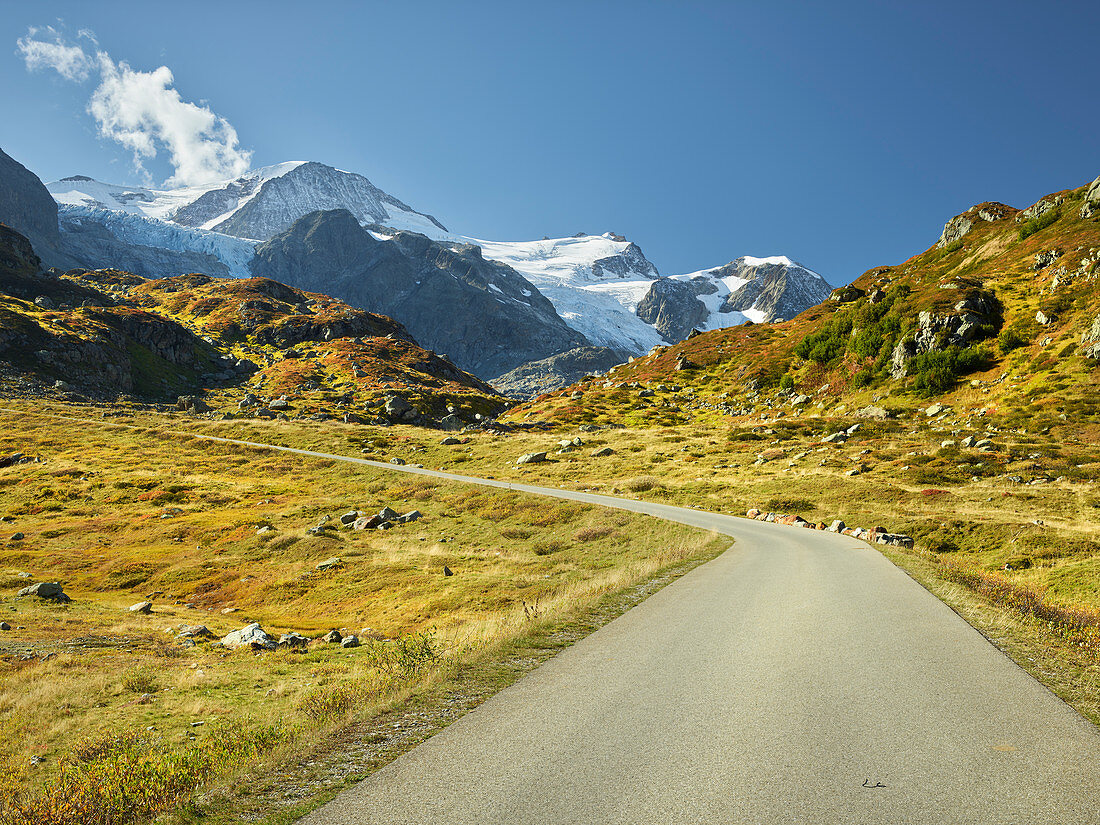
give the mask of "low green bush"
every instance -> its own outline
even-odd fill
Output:
[[[1052,210],[1045,213],[1022,224],[1018,231],[1018,236],[1021,241],[1042,230],[1056,222],[1060,216],[1059,210]]]

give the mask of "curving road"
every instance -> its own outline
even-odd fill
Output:
[[[587,502],[638,512],[717,531],[737,539],[736,547],[669,585],[615,621],[566,650],[443,731],[301,820],[305,825],[511,825],[545,823],[660,825],[868,824],[1100,825],[1100,733],[874,549],[851,538],[653,503],[490,480],[213,436],[195,437]]]
[[[605,505],[715,530],[737,539],[736,547],[685,576],[545,664],[427,741],[301,820],[309,825],[515,825],[519,823],[727,824],[792,823],[852,825],[1100,823],[1100,733],[873,548],[851,538],[654,503],[462,476],[278,446],[293,453]]]

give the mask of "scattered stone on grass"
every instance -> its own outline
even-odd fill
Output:
[[[188,638],[216,638],[215,634],[205,625],[201,624],[197,625],[181,625],[178,632],[177,637]]]
[[[236,631],[231,632],[221,639],[221,644],[230,649],[235,649],[243,647],[250,647],[254,649],[274,649],[277,644],[277,640],[269,634],[257,623],[252,623]]]
[[[42,599],[55,601],[59,603],[66,603],[71,602],[70,597],[65,594],[60,584],[56,583],[41,582],[29,586],[20,590],[17,595],[20,597],[27,596],[36,596]]]

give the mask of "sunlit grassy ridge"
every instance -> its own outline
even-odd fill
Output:
[[[638,398],[635,385],[681,384],[710,402],[755,414],[730,418],[757,418],[763,412],[752,393],[783,388],[812,397],[811,405],[828,415],[875,402],[906,409],[928,397],[981,396],[984,404],[1023,414],[1050,414],[1050,425],[1065,412],[1074,426],[1082,423],[1080,413],[1093,414],[1097,392],[1092,359],[1085,357],[1081,339],[1100,311],[1100,221],[1079,217],[1086,186],[1048,195],[1037,204],[1049,209],[1035,232],[1025,233],[1023,227],[1034,226],[1022,211],[996,203],[979,204],[963,215],[973,223],[969,232],[951,244],[936,245],[900,264],[873,268],[828,300],[785,323],[734,327],[693,337],[598,377],[521,405],[508,414],[511,420],[551,419],[565,423],[610,422],[644,426],[698,421],[703,413],[683,409],[683,404],[651,402]],[[913,358],[903,379],[890,375],[895,346],[915,337],[923,312],[941,316],[960,312],[955,307],[985,298],[990,308],[965,344],[949,346],[940,340],[933,351]],[[966,393],[975,380],[977,393]]]
[[[435,421],[451,413],[466,422],[498,414],[508,403],[485,383],[417,345],[399,322],[361,310],[324,295],[304,292],[267,279],[223,279],[192,275],[150,280],[117,270],[73,270],[58,276],[40,274],[38,261],[25,238],[0,226],[0,386],[13,395],[26,393],[26,378],[34,376],[43,386],[63,382],[55,391],[77,391],[112,400],[119,395],[144,401],[175,403],[179,395],[196,395],[218,415],[240,413],[238,404],[251,393],[256,399],[244,413],[262,412],[273,399],[284,401],[277,414],[283,417],[324,416],[365,420],[377,418],[387,397],[399,394],[419,414]]]
[[[402,326],[390,318],[350,307],[343,302],[318,293],[303,292],[264,278],[229,280],[195,276],[182,276],[115,287],[115,292],[219,342],[237,356],[254,361],[260,370],[243,384],[211,387],[207,399],[213,406],[230,408],[249,390],[266,397],[289,395],[293,402],[288,414],[309,414],[324,410],[331,412],[336,404],[346,411],[363,411],[387,392],[399,391],[415,406],[436,416],[446,415],[449,406],[472,417],[473,413],[491,414],[503,409],[502,401],[487,385],[440,357],[417,346]],[[88,273],[76,280],[100,279],[99,273]],[[297,358],[284,357],[294,347]]]

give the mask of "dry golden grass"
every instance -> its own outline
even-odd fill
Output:
[[[178,576],[189,590],[206,581],[202,607],[243,606],[241,617],[317,631],[368,624],[391,636],[435,626],[444,647],[483,650],[530,627],[530,619],[558,615],[698,550],[689,535],[624,514],[418,478],[348,470],[345,466],[247,450],[194,448],[185,438],[160,434],[154,440],[197,452],[174,492],[154,468],[131,466],[124,487],[106,490],[121,520],[112,524],[83,512],[126,564],[120,576]],[[862,429],[841,447],[821,443],[822,436],[856,422],[837,411],[753,422],[704,413],[694,426],[651,426],[581,432],[571,427],[500,434],[469,432],[460,445],[441,445],[441,433],[408,427],[357,427],[309,422],[213,421],[136,412],[126,424],[239,438],[386,461],[395,458],[464,474],[639,497],[738,514],[753,506],[793,511],[813,520],[843,519],[850,524],[880,524],[913,534],[928,558],[950,558],[975,570],[998,571],[1005,581],[1044,593],[1047,603],[1065,609],[1100,608],[1100,502],[1091,479],[1100,454],[1089,442],[1012,426],[1003,418],[979,416],[966,404],[957,404],[957,415],[944,424],[919,415],[888,422],[861,421]],[[1068,647],[1034,623],[966,591],[978,626],[1000,627],[1025,656],[1049,663],[1036,673],[1088,714],[1100,690],[1065,689],[1070,673],[1082,684],[1096,684],[1096,650]],[[313,689],[337,711],[346,702],[348,685],[371,685],[375,670],[330,671],[322,666],[357,662],[343,651],[314,651],[308,688],[290,664],[262,684],[265,707],[295,709]],[[139,566],[150,554],[125,557],[125,540],[168,528],[156,515],[165,506],[181,506],[190,522],[185,547],[211,527],[203,522],[216,509],[219,520],[206,565],[173,563],[150,573]],[[320,515],[366,502],[425,511],[425,520],[360,544],[355,536],[316,540],[303,533]],[[995,429],[995,453],[941,447],[941,441]],[[81,464],[54,465],[53,491],[81,482]],[[256,678],[254,668],[229,677],[227,665],[248,656],[215,661],[227,675],[215,696]],[[336,554],[349,564],[324,578],[309,571],[316,561]],[[340,605],[330,624],[308,621],[316,604]],[[516,466],[517,456],[544,449],[551,459],[544,464]],[[614,546],[636,545],[646,532],[644,557],[615,555]],[[77,579],[102,573],[91,556],[70,572]],[[556,453],[557,442],[566,435],[585,441],[574,452]],[[217,704],[192,694],[194,713],[217,713]],[[941,598],[965,590],[931,574]],[[1010,474],[1058,479],[1036,486],[1010,482]],[[260,522],[275,526],[273,537],[255,537],[250,529]],[[99,445],[133,436],[81,434]],[[444,563],[462,574],[447,579],[442,589],[438,572]],[[92,508],[78,495],[64,504],[72,512]],[[126,635],[126,619],[111,621],[118,635]],[[606,445],[614,454],[597,458],[589,453]],[[144,461],[154,461],[163,446],[149,449]],[[218,503],[190,497],[197,488]],[[217,471],[202,470],[206,458],[218,463]],[[236,571],[223,581],[215,576],[221,568]],[[44,502],[41,477],[32,487]],[[157,499],[183,495],[183,503]],[[241,584],[241,571],[256,577]],[[858,464],[862,475],[845,475]],[[245,496],[240,485],[256,486]]]
[[[0,454],[21,451],[43,461],[0,469],[0,512],[25,539],[0,543],[0,613],[16,628],[0,636],[0,791],[8,795],[68,771],[73,744],[122,731],[145,731],[157,748],[183,754],[204,748],[208,732],[231,722],[262,733],[274,722],[281,735],[266,744],[311,742],[310,727],[326,729],[388,705],[439,670],[530,630],[532,619],[557,620],[684,558],[712,552],[711,536],[685,527],[571,502],[547,501],[504,490],[477,488],[267,451],[201,442],[161,429],[183,423],[137,412],[112,419],[130,428],[62,421],[28,412],[3,414]],[[291,629],[312,636],[333,629],[389,640],[351,649],[314,642],[305,653],[230,651],[204,641],[192,646],[175,636],[181,625],[206,624],[218,637],[253,620],[275,635]],[[357,509],[374,512],[384,506],[423,512],[423,519],[388,531],[325,530],[320,537],[306,533],[322,518]],[[66,606],[13,598],[17,589],[33,581],[60,581],[74,601]],[[348,428],[305,428],[312,445],[345,452]],[[237,768],[237,757],[210,756],[204,749],[197,782]],[[432,648],[423,669],[400,664],[417,660],[418,638]],[[126,607],[148,597],[154,604],[152,615],[131,614]],[[322,573],[316,563],[335,555],[344,563]]]

